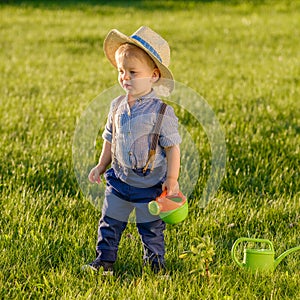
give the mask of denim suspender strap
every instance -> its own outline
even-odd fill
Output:
[[[151,171],[152,171],[154,167],[154,163],[156,151],[156,148],[158,144],[159,136],[162,122],[163,116],[165,112],[167,105],[163,102],[161,105],[160,110],[158,115],[156,124],[155,125],[151,143],[147,162],[143,169],[143,173],[146,173],[150,163],[152,164],[151,167]]]

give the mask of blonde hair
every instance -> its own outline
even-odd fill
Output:
[[[119,47],[115,53],[115,57],[120,56],[118,57],[136,58],[143,62],[146,62],[150,67],[154,69],[156,68],[158,69],[155,63],[151,57],[142,49],[138,47],[133,44],[128,43],[124,43]]]

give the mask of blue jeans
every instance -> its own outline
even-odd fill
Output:
[[[162,182],[150,188],[140,188],[131,186],[125,183],[116,177],[113,169],[109,169],[105,174],[107,187],[106,188],[105,197],[102,210],[102,216],[99,222],[98,233],[98,239],[96,248],[97,256],[104,261],[115,262],[117,258],[117,252],[122,233],[126,227],[130,213],[135,209],[136,215],[136,222],[139,234],[140,234],[144,250],[143,260],[152,264],[164,265],[164,258],[165,252],[163,231],[165,230],[166,224],[157,216],[152,216],[148,211],[148,203],[156,198],[162,191]]]

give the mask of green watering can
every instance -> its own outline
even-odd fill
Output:
[[[238,238],[235,242],[232,247],[231,254],[234,261],[241,267],[246,268],[252,271],[266,271],[268,272],[273,271],[282,260],[284,258],[288,255],[298,250],[300,250],[300,246],[292,248],[283,253],[276,259],[274,258],[275,254],[274,249],[272,242],[266,239],[242,238]],[[236,255],[236,249],[237,245],[242,242],[247,242],[264,243],[268,245],[269,249],[244,249],[244,257],[243,262],[239,261]]]

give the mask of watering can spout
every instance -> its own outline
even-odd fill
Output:
[[[298,250],[300,250],[300,246],[296,247],[295,247],[288,250],[283,253],[275,260],[274,265],[274,270],[282,260],[288,255]]]

